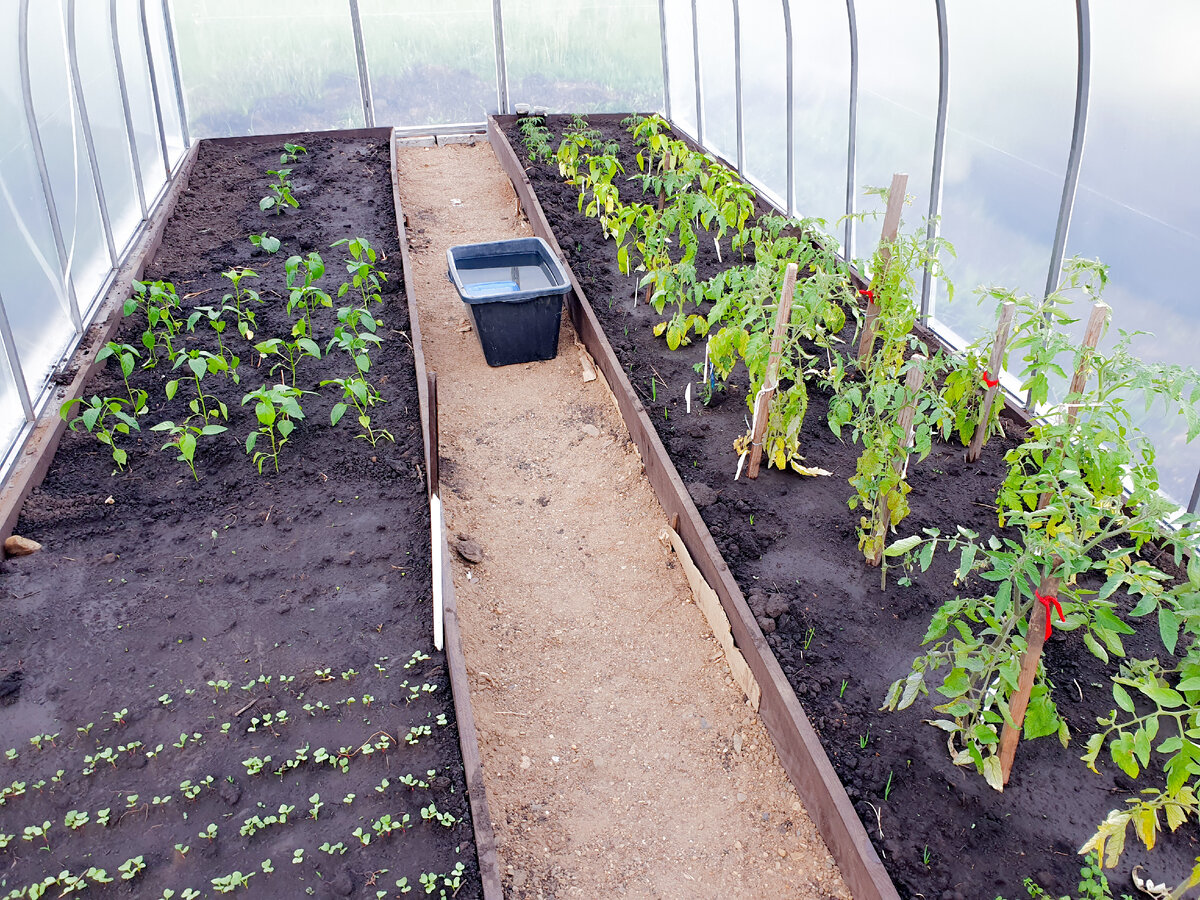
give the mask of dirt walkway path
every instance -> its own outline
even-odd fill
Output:
[[[472,566],[456,559],[455,583],[488,790],[508,896],[518,898],[847,898],[840,875],[781,769],[765,731],[736,687],[674,556],[660,539],[665,521],[603,379],[585,382],[573,333],[565,315],[556,361],[489,369],[446,273],[446,249],[450,245],[530,235],[528,224],[515,216],[515,195],[487,145],[402,150],[398,162],[427,362],[438,373],[443,493],[450,536],[469,535],[482,549],[483,561]]]

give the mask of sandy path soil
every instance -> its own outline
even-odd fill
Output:
[[[603,379],[584,381],[580,350],[565,314],[557,360],[489,369],[461,302],[446,278],[446,248],[458,244],[530,235],[529,225],[516,215],[515,196],[487,144],[401,150],[398,164],[426,356],[439,381],[443,497],[451,538],[467,536],[483,549],[482,563],[455,560],[455,582],[487,785],[508,896],[516,898],[848,898],[839,873],[787,780],[765,731],[737,687],[664,537],[665,520]]]

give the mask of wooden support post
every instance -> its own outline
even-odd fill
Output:
[[[665,201],[666,193],[664,189],[658,193],[657,211],[660,216],[665,207]],[[644,301],[645,305],[649,305],[652,296],[653,288],[653,281],[647,286]],[[667,153],[667,172],[671,169],[673,165],[671,155]]]
[[[1081,345],[1082,351],[1068,389],[1068,398],[1083,393],[1090,370],[1091,358],[1111,314],[1111,307],[1098,300],[1093,307],[1087,323]],[[1067,426],[1073,426],[1078,416],[1078,404],[1068,403],[1066,416]],[[1047,492],[1039,497],[1038,509],[1043,509],[1048,505],[1051,495]]]
[[[906,193],[907,174],[897,173],[892,178],[880,241],[880,271],[872,273],[873,284],[887,267],[891,257],[889,245],[897,236]],[[875,323],[880,309],[872,297],[868,303],[859,344],[858,357],[860,370],[865,369],[873,353],[875,338]]]
[[[428,394],[428,410],[430,443],[428,464],[429,468],[428,478],[430,496],[440,495],[439,446],[438,424],[437,373],[429,370],[427,374]]]
[[[898,421],[903,433],[900,455],[893,460],[893,467],[902,479],[906,476],[909,457],[908,450],[912,441],[917,398],[924,381],[924,369],[919,365],[914,365],[907,371],[904,384],[909,400],[898,415]],[[867,560],[869,565],[880,566],[883,556],[883,551],[890,523],[890,510],[886,496],[881,496],[877,503],[875,523],[876,548]],[[926,358],[918,354],[912,357],[913,363],[923,363]]]
[[[770,352],[762,389],[756,399],[749,463],[747,477],[755,480],[758,476],[762,454],[762,443],[767,426],[771,401],[778,382],[778,376],[781,363],[783,344],[790,321],[798,269],[796,263],[789,263],[785,272],[782,292],[778,303]]]
[[[1008,784],[1023,724],[1047,634],[1046,619],[1051,613],[1036,600],[1029,616],[1026,636],[1027,648],[1022,657],[1017,689],[1010,699],[1010,711],[1013,723],[1004,722],[999,743],[999,754],[1003,784]],[[1042,579],[1036,593],[1042,597],[1056,597],[1060,584],[1060,578],[1047,576]],[[1055,557],[1053,567],[1060,566],[1062,559]]]
[[[1068,396],[1082,394],[1090,372],[1091,358],[1105,329],[1111,314],[1111,307],[1098,300],[1093,307],[1087,323],[1082,343],[1082,352],[1070,384]],[[1069,425],[1073,425],[1078,415],[1078,404],[1068,404],[1067,421]]]
[[[966,458],[968,462],[976,462],[980,456],[983,444],[986,439],[991,412],[999,386],[1000,374],[1016,304],[1007,300],[1002,307],[985,376],[996,383],[987,385],[979,419],[970,443]]]

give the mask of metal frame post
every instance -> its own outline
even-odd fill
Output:
[[[117,0],[110,0],[110,23],[113,52],[127,136],[129,144],[135,184],[143,222],[149,217],[138,151],[120,45],[117,11]]]
[[[0,337],[13,379],[24,413],[27,422],[33,422],[36,417],[28,388],[20,362],[19,356],[3,298],[0,295]]]
[[[944,178],[944,160],[949,93],[949,63],[947,13],[945,0],[935,0],[938,27],[939,47],[939,91],[933,155],[927,230],[927,242],[931,248],[940,234],[940,218]],[[920,321],[925,324],[931,312],[931,307],[934,296],[934,286],[931,265],[927,263],[924,269],[920,302]]]
[[[29,63],[28,32],[28,16],[29,0],[20,0],[18,25],[19,33],[19,67],[26,118],[31,144],[40,178],[47,211],[60,264],[61,274],[68,301],[68,312],[76,334],[83,334],[82,321],[74,284],[68,266],[68,257],[40,134],[32,98]]]
[[[790,0],[781,0],[784,21],[786,56],[786,118],[787,136],[786,140],[787,154],[786,172],[787,194],[786,208],[789,215],[795,215],[794,162],[794,96],[793,73],[793,40],[790,10]]]
[[[663,79],[663,108],[665,118],[670,121],[671,117],[670,73],[669,68],[665,4],[666,0],[659,0],[658,4],[660,32],[660,48]]]
[[[1081,162],[1085,139],[1090,97],[1090,11],[1089,0],[1076,0],[1077,24],[1077,76],[1075,109],[1071,142],[1064,179],[1064,184],[1045,288],[1045,296],[1049,296],[1057,288],[1066,247],[1079,178]],[[1025,394],[1025,409],[1032,409],[1032,392]]]
[[[1077,20],[1077,78],[1075,110],[1071,143],[1064,180],[1064,184],[1046,284],[1046,295],[1052,293],[1057,287],[1069,232],[1080,172],[1080,166],[1085,139],[1090,97],[1090,15],[1089,0],[1076,0]]]
[[[187,110],[183,91],[180,67],[178,61],[173,24],[173,17],[171,13],[169,0],[162,0],[162,11],[164,27],[175,92],[179,113],[181,136],[185,147],[190,147],[191,142],[187,119]]]
[[[66,22],[68,50],[68,60],[73,91],[78,110],[105,239],[111,266],[115,266],[118,258],[110,219],[89,118],[78,64],[75,17],[76,7],[76,0],[67,0]]]
[[[375,126],[372,90],[370,80],[358,0],[349,0],[349,6],[355,50],[361,100],[364,117],[365,127],[371,128]]]
[[[503,23],[502,0],[493,0],[493,26],[494,46],[497,80],[497,93],[499,112],[503,114],[508,114],[510,110],[510,99],[507,72],[506,50]]]
[[[733,36],[735,76],[734,80],[735,104],[736,164],[736,168],[739,175],[744,175],[744,136],[742,82],[740,13],[739,0],[732,0],[733,21],[732,38]]]
[[[1197,479],[1191,495],[1188,507],[1188,512],[1192,514],[1200,514],[1200,473],[1198,473]]]
[[[169,180],[171,175],[170,157],[166,139],[163,115],[158,88],[148,24],[146,5],[146,0],[139,0],[140,22],[152,95],[157,122],[161,151],[166,179]]]
[[[856,191],[856,145],[858,90],[858,41],[856,15],[854,0],[846,0],[849,33],[850,67],[848,125],[846,208],[844,255],[847,260],[853,259],[855,231],[854,222]]]
[[[695,89],[695,98],[697,131],[696,138],[697,144],[704,146],[703,108],[701,78],[701,67],[699,49],[697,0],[691,0],[693,54]]]

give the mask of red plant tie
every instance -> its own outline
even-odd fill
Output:
[[[874,297],[874,292],[870,289],[864,289],[859,292],[861,296],[866,297],[869,301],[873,301]]]
[[[1052,624],[1051,605],[1052,603],[1059,616],[1061,621],[1065,623],[1065,618],[1060,603],[1055,595],[1043,596],[1035,590],[1034,595],[1036,600],[1044,605],[1046,613],[1046,623],[1044,640],[1048,640],[1052,633]]]
[[[999,382],[998,378],[993,379],[987,370],[983,370],[982,379],[985,385],[989,388],[994,388],[998,386]]]

